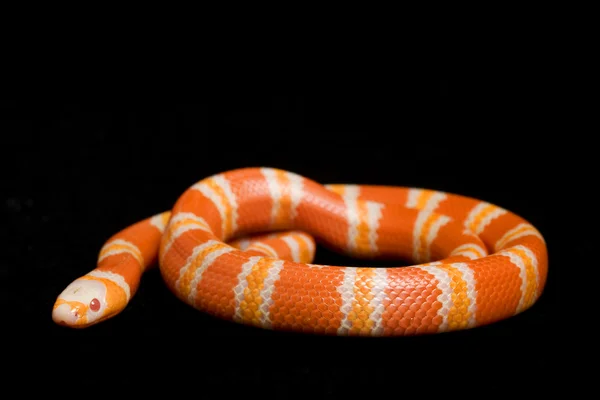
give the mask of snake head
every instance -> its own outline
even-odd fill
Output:
[[[117,314],[125,307],[126,303],[123,298],[122,294],[112,288],[110,284],[100,279],[94,279],[93,277],[85,276],[74,281],[64,289],[64,290],[58,297],[53,307],[52,318],[55,323],[65,326],[75,328],[82,328],[87,327],[109,318]]]

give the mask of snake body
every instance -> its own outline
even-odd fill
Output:
[[[419,188],[345,184],[323,185],[295,173],[273,168],[242,168],[214,175],[197,182],[182,194],[172,209],[134,224],[111,237],[101,249],[96,268],[71,283],[57,298],[52,311],[53,320],[60,325],[79,328],[91,326],[114,316],[124,309],[137,290],[144,271],[157,264],[167,286],[179,299],[197,309],[216,317],[262,328],[330,335],[395,336],[437,333],[472,328],[508,318],[531,307],[542,293],[546,279],[548,262],[546,244],[540,232],[524,219],[496,205],[460,195]],[[312,264],[317,243],[360,259],[411,260],[412,265],[403,267],[361,267]]]

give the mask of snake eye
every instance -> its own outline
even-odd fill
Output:
[[[89,304],[89,308],[93,311],[95,312],[99,310],[100,308],[100,301],[96,298],[93,298]]]

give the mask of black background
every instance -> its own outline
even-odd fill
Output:
[[[228,91],[208,94],[195,103],[51,103],[3,107],[0,129],[5,156],[2,180],[3,228],[2,292],[9,309],[2,326],[9,346],[18,350],[23,372],[55,377],[72,374],[66,381],[93,382],[97,374],[114,376],[117,382],[126,383],[131,370],[143,370],[144,384],[172,387],[181,371],[197,385],[244,389],[304,392],[316,396],[346,393],[402,381],[401,377],[426,377],[442,371],[450,384],[455,379],[464,383],[461,371],[482,375],[492,390],[503,388],[510,377],[505,364],[526,375],[532,370],[553,372],[561,368],[555,361],[565,341],[564,315],[568,308],[561,300],[561,278],[572,255],[583,255],[590,244],[581,237],[567,253],[564,227],[573,223],[566,218],[570,193],[559,188],[574,187],[567,159],[579,145],[574,139],[557,141],[552,135],[556,115],[550,107],[553,95],[543,86],[522,76],[519,80],[484,77],[461,79],[432,74],[391,87],[374,81],[372,87],[309,90],[296,95],[273,95]],[[505,207],[531,221],[547,239],[550,255],[550,272],[545,292],[533,308],[508,320],[474,330],[414,338],[325,338],[264,331],[213,319],[179,302],[164,286],[157,270],[148,272],[137,294],[122,314],[93,328],[75,331],[53,325],[51,311],[55,298],[70,281],[94,268],[98,250],[109,236],[130,224],[171,207],[186,187],[211,174],[246,166],[271,166],[290,170],[324,183],[365,183],[428,187],[476,197]],[[316,263],[350,262],[319,248]],[[74,363],[82,368],[75,373],[66,372]],[[99,363],[113,363],[113,373]]]

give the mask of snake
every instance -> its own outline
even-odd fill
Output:
[[[58,295],[52,309],[52,320],[62,327],[87,328],[119,315],[129,304],[139,287],[144,273],[157,266],[164,284],[178,299],[199,311],[220,319],[261,329],[333,336],[403,336],[433,334],[471,329],[507,319],[532,307],[542,294],[547,277],[548,259],[546,242],[539,230],[522,217],[497,205],[468,196],[418,187],[359,184],[324,184],[284,169],[257,166],[239,168],[211,175],[191,185],[176,201],[171,209],[130,225],[109,238],[100,249],[96,267],[73,281]],[[313,263],[318,245],[357,260],[359,265],[327,265]],[[378,265],[372,260],[381,260],[389,264]]]

